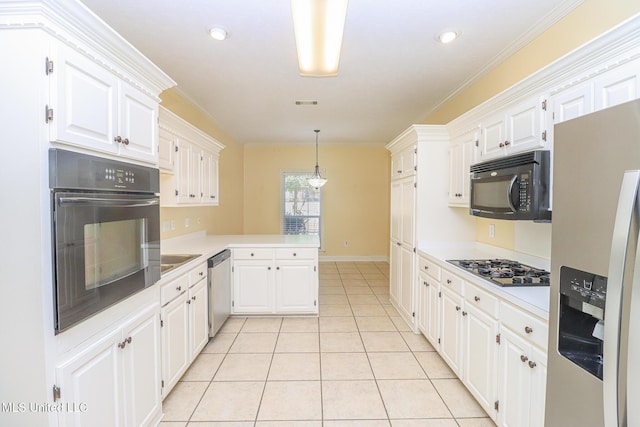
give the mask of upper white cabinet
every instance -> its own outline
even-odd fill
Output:
[[[493,115],[488,116],[482,120],[482,135],[480,147],[480,157],[481,161],[529,150],[544,147],[547,139],[547,135],[544,127],[547,102],[543,97],[535,96],[524,100]]]
[[[477,127],[466,132],[459,136],[452,138],[449,150],[449,189],[448,198],[449,206],[469,207],[470,177],[470,165],[476,161],[476,154],[479,143],[480,129]]]
[[[152,164],[158,164],[158,100],[152,97],[120,78],[110,70],[88,58],[70,47],[60,43],[54,49],[49,67],[50,89],[50,102],[47,113],[51,141]]]
[[[199,205],[219,205],[219,160],[220,152],[225,146],[166,109],[160,107],[159,151],[160,155],[161,187],[161,205],[166,206]]]
[[[417,151],[416,147],[413,145],[403,149],[399,152],[392,155],[391,168],[391,178],[394,179],[408,176],[415,175],[417,169],[416,160],[416,155]]]

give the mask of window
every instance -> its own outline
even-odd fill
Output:
[[[314,189],[307,183],[307,179],[313,174],[309,172],[283,172],[283,234],[296,235],[318,235],[321,239],[321,195],[320,190]]]

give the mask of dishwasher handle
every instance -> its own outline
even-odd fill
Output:
[[[231,257],[231,251],[228,249],[226,249],[208,259],[208,268],[212,268],[220,264]]]

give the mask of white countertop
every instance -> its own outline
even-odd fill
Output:
[[[251,247],[270,247],[274,248],[295,247],[302,247],[319,248],[320,244],[318,236],[294,235],[268,235],[264,234],[242,235],[209,235],[203,231],[161,241],[161,254],[199,254],[200,256],[162,275],[161,281],[175,277],[201,262],[205,261],[210,257],[228,248]]]
[[[419,242],[417,249],[420,254],[437,262],[443,267],[454,272],[468,281],[546,320],[548,319],[549,305],[549,286],[523,287],[502,287],[498,286],[446,261],[460,259],[486,259],[499,258],[510,259],[533,267],[550,270],[550,260],[523,253],[475,242]]]

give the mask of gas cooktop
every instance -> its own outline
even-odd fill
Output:
[[[450,263],[466,270],[493,283],[503,287],[547,286],[549,286],[550,279],[548,271],[536,268],[514,261],[502,259],[488,259],[486,260],[446,260]]]

